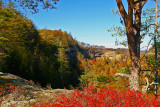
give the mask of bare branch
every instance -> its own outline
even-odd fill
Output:
[[[128,16],[126,11],[122,2],[122,0],[116,0],[117,4],[118,7],[122,17],[124,21],[125,25],[127,25]]]
[[[128,4],[128,6],[130,6],[133,10],[134,6],[134,0],[127,0]]]
[[[142,71],[152,71],[150,70],[139,70]]]
[[[148,0],[143,0],[141,6],[142,9],[143,7]]]
[[[140,35],[140,39],[147,34],[152,34],[153,33],[148,33],[149,31],[149,29],[148,28],[153,25],[154,26],[156,24],[150,24],[143,29],[141,29],[141,31],[148,30],[146,32]],[[153,34],[153,35],[154,35],[155,34]]]
[[[155,24],[149,24],[148,26],[144,26],[146,27],[140,31],[142,31],[147,29],[151,26],[153,26],[151,25],[155,26]]]
[[[128,79],[130,75],[129,74],[121,73],[116,73],[115,76],[117,76],[128,77]]]
[[[160,83],[154,83],[156,82],[149,83],[149,81],[147,77],[145,77],[146,83],[147,83],[146,86],[143,86],[142,91],[144,93],[146,93],[147,89],[148,90],[150,89],[148,88],[150,85],[154,85],[157,84],[158,85]]]
[[[140,39],[142,39],[145,35],[150,34],[152,33],[148,33],[149,31],[146,32],[140,35]]]
[[[150,84],[147,77],[145,77],[146,82],[147,82],[146,86],[143,86],[142,91],[143,93],[147,93],[145,92],[147,91]]]
[[[134,0],[134,4],[137,3],[141,2],[141,10],[145,4],[148,0]]]
[[[148,32],[144,32],[146,33],[141,34],[140,38],[144,37]]]
[[[152,82],[150,85],[154,85],[157,84],[158,86],[159,83]]]

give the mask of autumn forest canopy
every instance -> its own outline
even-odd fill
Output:
[[[40,4],[44,8],[54,9],[59,0],[49,0],[45,1],[41,0],[36,0],[33,2],[29,0],[14,0],[20,3],[10,2],[4,3],[3,0],[0,0],[0,72],[9,73],[17,75],[28,80],[32,80],[36,83],[40,83],[43,88],[49,83],[53,89],[60,88],[75,89],[77,88],[81,90],[85,87],[92,86],[93,89],[99,90],[105,88],[112,90],[111,87],[115,89],[114,92],[120,94],[117,90],[139,90],[152,96],[160,92],[159,84],[155,85],[156,83],[160,83],[160,38],[159,31],[160,25],[158,15],[160,10],[155,7],[151,8],[149,7],[145,10],[141,11],[147,0],[128,0],[128,9],[125,9],[123,4],[121,0],[116,0],[117,5],[118,9],[113,13],[119,14],[122,26],[114,26],[107,31],[112,32],[113,36],[123,37],[124,36],[128,38],[124,41],[121,41],[120,44],[127,45],[129,49],[118,49],[106,48],[103,46],[91,45],[77,40],[72,37],[71,33],[62,30],[38,29],[32,20],[27,17],[21,12],[15,8],[16,4],[26,7],[33,13],[37,13]],[[151,40],[152,44],[151,48],[144,52],[140,52],[140,45],[145,35],[149,35],[152,39]],[[146,17],[143,21],[141,18],[142,14]],[[102,94],[100,90],[98,92]]]

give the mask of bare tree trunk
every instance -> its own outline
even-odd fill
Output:
[[[133,90],[133,89],[135,90],[139,90],[139,83],[140,75],[139,77],[140,71],[140,48],[136,48],[139,47],[140,47],[140,41],[134,38],[133,38],[129,40],[128,39],[128,44],[130,55],[131,60],[131,64],[132,64],[130,68],[131,73],[129,77],[129,79],[130,89]]]
[[[140,67],[136,66],[133,67],[133,65],[130,70],[131,70],[131,74],[129,78],[130,89],[133,90],[134,89],[135,90],[139,90],[139,82],[140,78],[139,74],[140,70]]]
[[[139,77],[140,71],[140,42],[141,40],[140,35],[141,19],[141,12],[143,7],[147,1],[148,0],[127,0],[128,4],[128,14],[126,11],[122,2],[122,0],[116,0],[117,4],[118,7],[122,17],[124,21],[125,26],[127,35],[128,45],[131,61],[132,66],[131,67],[130,69],[131,73],[129,76],[129,82],[131,91],[132,90],[139,90],[139,85],[140,75]],[[134,17],[133,15],[134,13]]]
[[[155,84],[156,82],[155,87],[155,95],[157,99],[158,97],[158,86],[157,81],[158,83],[158,77],[157,64],[157,39],[156,41],[157,37],[156,34],[157,36],[157,26],[158,22],[157,24],[158,16],[158,0],[155,0],[156,4],[156,12],[155,21],[154,34],[154,41],[155,55],[155,65],[156,63],[155,67],[154,71],[155,69]]]
[[[133,29],[132,28],[133,32],[131,37],[130,35],[130,38],[131,42],[127,44],[129,44],[129,48],[130,54],[132,65],[130,70],[131,72],[130,79],[129,77],[130,85],[130,89],[139,90],[139,85],[140,75],[139,77],[140,71],[140,40],[141,42],[140,34],[141,18],[141,6],[140,2],[139,2],[135,4],[134,11],[134,16],[135,18],[133,26],[132,25]]]

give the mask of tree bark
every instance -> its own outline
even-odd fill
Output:
[[[140,69],[140,43],[141,39],[140,34],[141,18],[141,14],[142,8],[145,4],[148,1],[146,0],[127,0],[128,4],[128,14],[127,14],[122,2],[122,0],[116,0],[117,4],[118,7],[121,15],[124,21],[127,35],[128,45],[130,55],[131,63],[132,64],[130,68],[131,74],[129,75],[129,79],[130,89],[133,90],[139,90],[139,85],[140,75],[139,77]],[[134,17],[133,15],[134,13]]]

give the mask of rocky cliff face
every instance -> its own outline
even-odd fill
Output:
[[[116,58],[120,57],[120,54],[123,54],[128,52],[128,49],[125,49],[121,48],[123,49],[117,48],[119,49],[105,48],[103,49],[99,48],[95,48],[89,47],[91,48],[80,47],[82,48],[78,47],[71,47],[73,48],[68,48],[67,51],[67,53],[70,59],[75,59],[76,57],[77,52],[79,52],[85,56],[83,57],[90,59],[90,58],[93,59],[99,58],[104,57],[102,58],[108,57],[112,58],[113,57],[118,57]]]
[[[122,54],[128,52],[128,50],[126,49],[115,49],[109,48],[101,49],[95,48],[97,49],[89,49],[88,52],[91,57],[92,55],[92,58],[96,58],[107,57],[114,57],[119,54]]]

